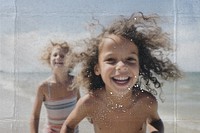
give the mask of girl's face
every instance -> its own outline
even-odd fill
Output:
[[[66,55],[66,51],[65,53],[64,50],[60,47],[54,47],[52,50],[52,52],[50,58],[50,64],[52,68],[52,69],[57,68],[65,67],[64,66],[64,60]]]
[[[105,37],[100,45],[99,50],[98,64],[95,67],[95,74],[97,75],[101,75],[103,81],[104,81],[105,85],[105,89],[110,93],[118,95],[123,95],[129,92],[131,92],[131,88],[134,86],[137,81],[137,80],[139,73],[139,65],[138,50],[136,45],[125,38],[114,35],[111,35],[106,38]]]

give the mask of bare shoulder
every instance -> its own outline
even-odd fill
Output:
[[[158,102],[155,96],[149,92],[144,90],[135,90],[134,92],[136,93],[134,94],[137,100],[137,103],[140,107],[140,111],[142,111],[147,115],[148,119],[148,120],[153,121],[151,120],[156,120],[160,119],[160,118],[158,114]]]
[[[43,81],[38,85],[38,89],[43,89],[48,87],[48,81],[46,80],[44,81]]]
[[[45,81],[42,81],[38,86],[36,91],[37,95],[45,95],[46,92],[48,87],[48,83],[45,79]]]
[[[89,93],[80,98],[79,102],[82,104],[86,105],[84,106],[89,106],[89,107],[94,104],[94,103],[96,100],[96,98],[94,94],[93,93]]]
[[[91,114],[92,112],[95,108],[96,104],[94,104],[95,102],[95,96],[94,98],[93,94],[87,93],[89,94],[86,94],[79,99],[76,105],[76,110],[77,108],[80,112],[84,112],[88,114]]]
[[[156,107],[157,105],[157,100],[155,96],[149,92],[145,90],[134,90],[133,92],[133,96],[134,94],[138,102],[139,101],[140,101],[149,105],[154,106]]]

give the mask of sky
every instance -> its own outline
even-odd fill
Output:
[[[44,46],[52,40],[66,40],[73,44],[76,40],[90,36],[89,32],[87,29],[89,23],[93,21],[93,17],[99,20],[102,24],[106,25],[108,24],[121,15],[128,16],[135,12],[141,11],[145,14],[151,14],[156,13],[162,17],[167,18],[163,25],[163,29],[170,33],[174,41],[174,47],[175,49],[173,61],[184,71],[191,71],[200,72],[200,60],[199,62],[200,54],[200,39],[199,35],[200,31],[200,0],[167,0],[163,1],[159,0],[103,0],[47,0],[0,0],[0,71],[5,72],[43,72],[49,71],[48,67],[42,64],[39,59]]]

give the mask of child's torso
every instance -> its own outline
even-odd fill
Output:
[[[60,89],[55,87],[59,87],[54,84],[48,83],[47,90],[46,88],[45,94],[45,98],[44,105],[46,109],[47,115],[47,128],[52,129],[50,130],[54,130],[58,132],[59,132],[61,127],[63,123],[74,108],[76,104],[77,100],[77,96],[74,91],[63,91],[63,89],[61,89],[62,93],[67,93],[65,94],[60,94],[59,90]],[[67,88],[65,89],[67,90]]]
[[[149,112],[151,109],[151,105],[149,105],[147,101],[145,100],[149,98],[140,98],[137,100],[133,99],[128,102],[125,107],[125,105],[115,104],[114,101],[107,102],[109,100],[105,101],[105,98],[101,98],[93,96],[96,97],[92,99],[94,103],[89,106],[93,106],[93,110],[90,117],[91,117],[95,128],[95,133],[124,133],[145,133],[146,131],[146,120],[147,120],[149,116]],[[146,96],[146,94],[140,94]]]
[[[92,116],[95,129],[95,133],[124,133],[145,133],[146,129],[146,123],[147,115],[145,112],[137,110],[132,109],[130,110],[112,110],[102,107],[102,108],[95,111],[94,112],[93,116]]]

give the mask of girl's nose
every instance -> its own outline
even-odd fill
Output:
[[[59,55],[58,54],[57,59],[63,59],[64,58],[63,55]]]
[[[60,56],[57,56],[56,59],[59,60],[60,58]]]
[[[121,61],[117,63],[115,69],[117,70],[115,71],[125,72],[129,69],[128,68],[124,62]]]

